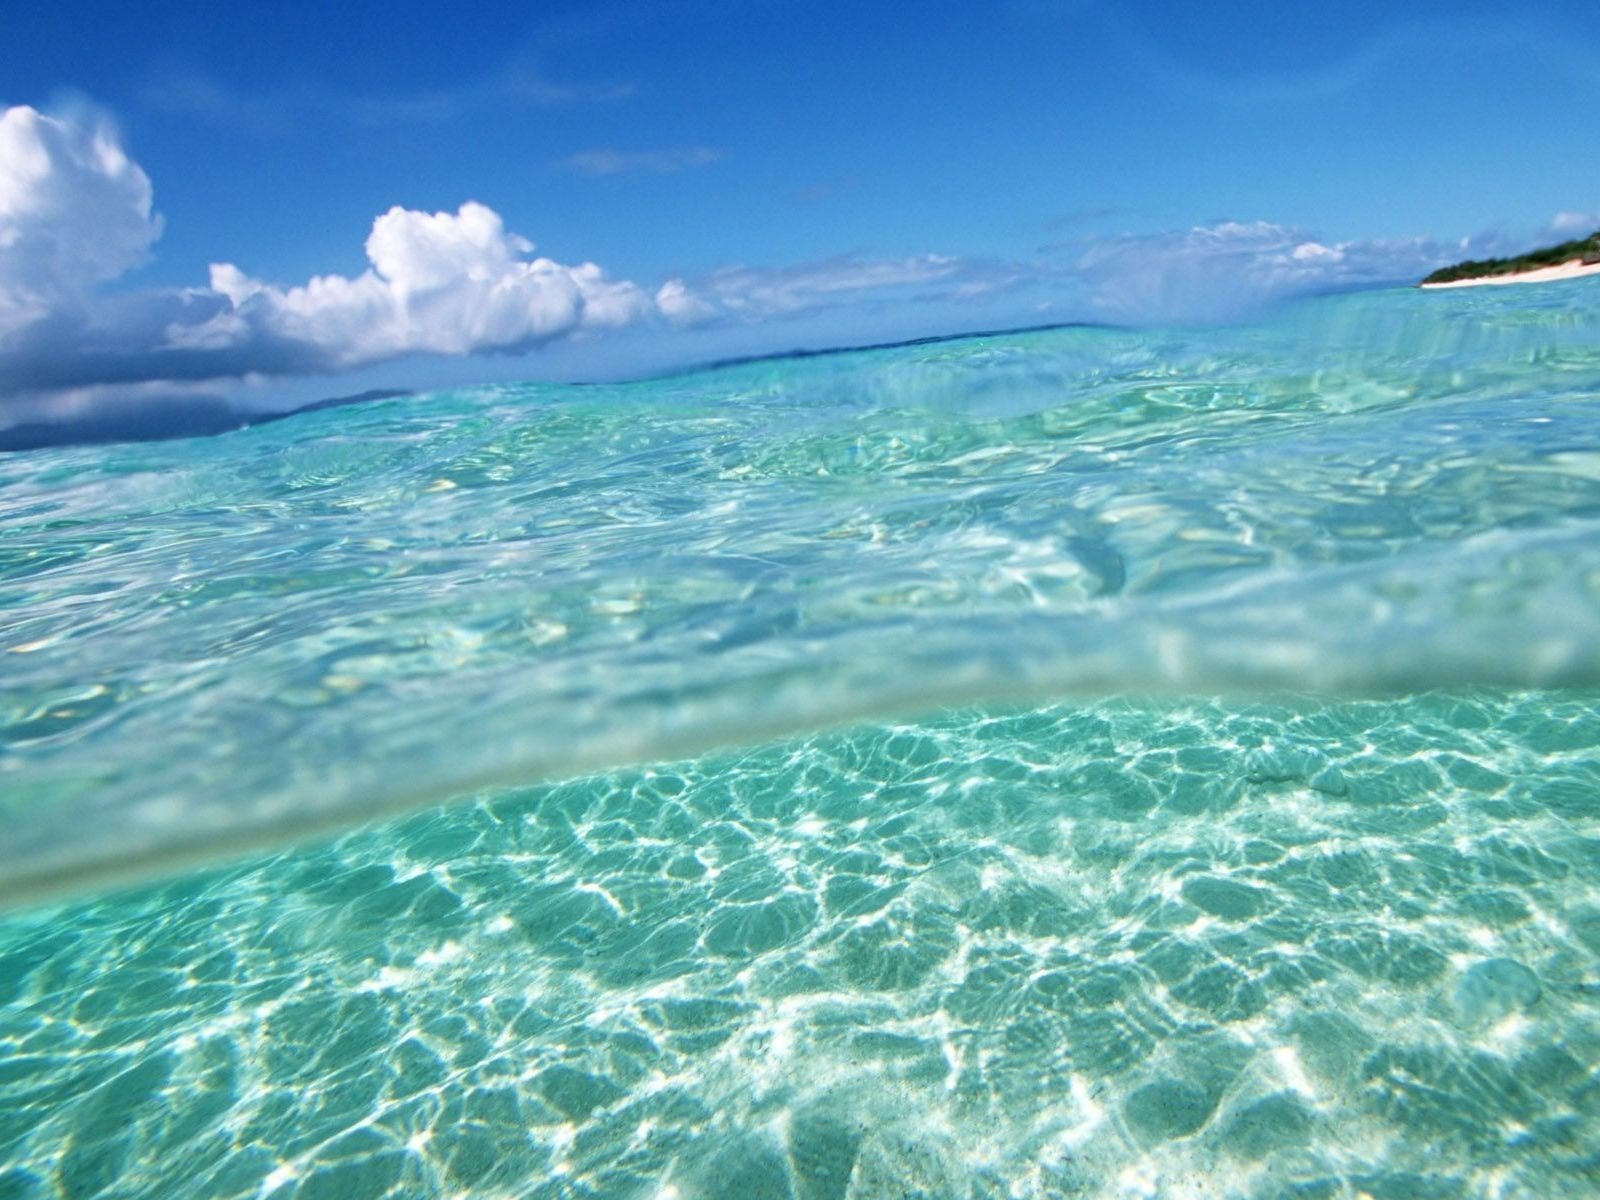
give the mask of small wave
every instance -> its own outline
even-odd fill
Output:
[[[490,387],[317,413],[204,441],[43,451],[0,461],[0,604],[6,672],[0,699],[0,896],[13,901],[278,842],[501,782],[526,782],[951,705],[1140,692],[1388,694],[1455,686],[1600,686],[1600,445],[1592,420],[1600,383],[1600,319],[1584,288],[1533,296],[1378,293],[1309,303],[1257,326],[1208,331],[1042,330],[833,356],[762,361],[629,385]]]

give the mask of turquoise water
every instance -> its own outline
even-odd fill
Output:
[[[33,452],[0,458],[0,1196],[767,1198],[1146,1196],[1568,1196],[1594,1190],[1600,1167],[1600,288],[1576,284],[1322,299],[1243,328],[1186,331],[1056,330],[730,367],[630,385],[478,388],[315,413],[209,440]]]

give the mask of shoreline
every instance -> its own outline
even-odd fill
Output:
[[[1476,276],[1471,278],[1431,283],[1421,283],[1416,286],[1425,289],[1439,289],[1552,281],[1596,274],[1600,274],[1600,262],[1585,263],[1582,259],[1576,258],[1563,263],[1531,270],[1495,275]]]

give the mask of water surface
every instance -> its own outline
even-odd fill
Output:
[[[1053,330],[734,367],[626,385],[497,387],[380,401],[189,442],[50,450],[0,457],[0,897],[0,1196],[1042,1197],[1063,1195],[1548,1196],[1582,1194],[1600,1173],[1600,541],[1600,290],[1587,281],[1493,293],[1377,293],[1315,302],[1246,328],[1194,331]]]

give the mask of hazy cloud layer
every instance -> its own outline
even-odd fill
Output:
[[[1505,246],[1490,238],[1466,239],[1450,245],[1428,238],[1325,242],[1302,230],[1265,221],[1223,221],[1179,231],[1123,235],[1090,240],[1066,271],[1086,284],[1090,301],[1098,313],[1113,319],[1199,321],[1230,318],[1272,301],[1300,295],[1412,282],[1441,265],[1467,257],[1506,252]]]
[[[1565,211],[1555,214],[1547,228],[1552,236],[1573,240],[1587,236],[1600,229],[1600,212]]]
[[[926,254],[889,259],[848,256],[784,267],[758,267],[736,266],[721,268],[698,279],[683,290],[699,307],[700,314],[740,319],[760,319],[809,312],[858,300],[863,296],[954,279],[972,269],[967,261],[949,256]]]
[[[356,126],[441,123],[485,110],[512,107],[548,107],[622,101],[635,95],[635,85],[625,82],[570,83],[555,80],[529,63],[515,64],[460,88],[374,94],[350,92],[323,84],[302,80],[246,93],[233,90],[202,74],[170,72],[153,76],[142,89],[142,98],[154,108],[265,135],[291,135],[309,120],[333,120]]]
[[[662,289],[657,301],[668,318],[688,324],[710,321],[762,321],[885,299],[970,306],[1026,296],[1046,301],[1018,311],[1047,311],[1056,316],[1131,323],[1216,321],[1235,318],[1270,303],[1296,296],[1413,282],[1436,267],[1465,257],[1512,252],[1518,246],[1488,236],[1448,244],[1425,238],[1328,242],[1306,231],[1269,222],[1221,221],[1184,230],[1088,237],[1052,244],[1031,260],[1013,261],[929,254],[896,258],[843,257],[785,267],[727,267]]]
[[[724,158],[723,152],[708,146],[687,147],[641,152],[628,152],[605,148],[584,151],[562,160],[562,165],[579,173],[592,176],[605,176],[637,172],[663,174],[709,165]]]

